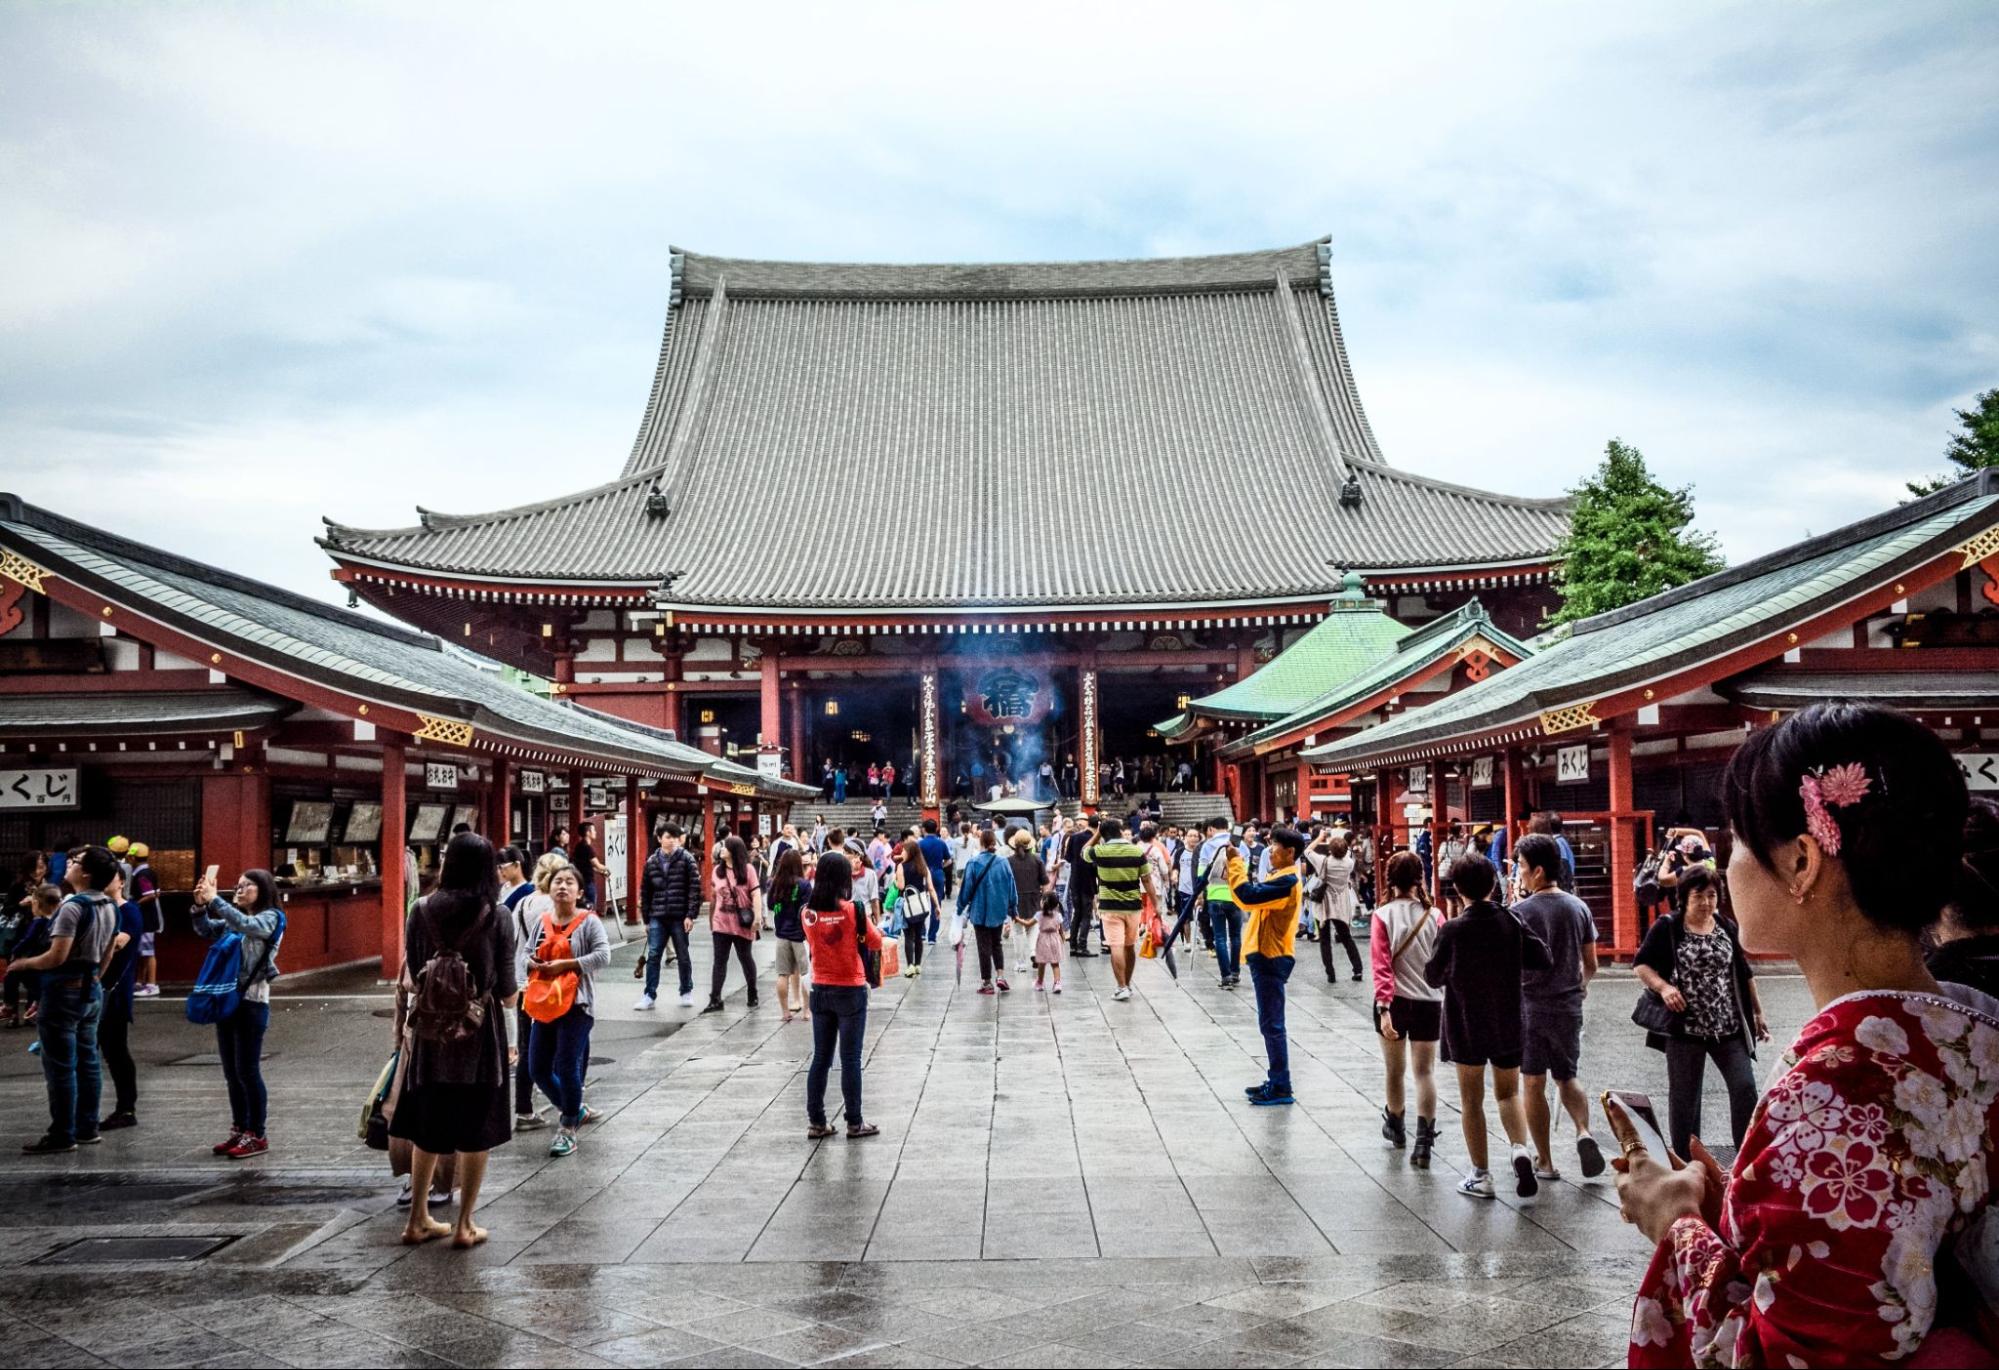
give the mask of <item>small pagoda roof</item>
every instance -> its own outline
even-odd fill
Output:
[[[1360,575],[1349,572],[1327,616],[1258,670],[1219,691],[1191,700],[1185,712],[1194,719],[1265,722],[1279,718],[1324,694],[1332,686],[1364,672],[1391,658],[1410,629],[1384,612],[1379,602],[1362,594]],[[1165,724],[1156,729],[1167,736]]]
[[[726,770],[765,796],[802,799],[818,792],[808,786],[758,776],[687,745],[586,709],[544,700],[445,650],[439,640],[103,531],[0,493],[0,547],[6,575],[25,584],[58,576],[103,598],[106,620],[115,623],[114,606],[227,654],[353,699],[391,705],[431,719],[464,724],[492,742],[546,752],[622,773],[690,779]]]
[[[1225,745],[1220,754],[1228,761],[1259,754],[1288,737],[1329,723],[1337,725],[1345,714],[1433,667],[1438,661],[1463,655],[1468,647],[1484,646],[1515,663],[1533,655],[1533,648],[1494,626],[1480,601],[1474,599],[1436,619],[1406,631],[1390,657],[1342,681],[1297,710]]]
[[[622,477],[570,495],[486,513],[453,516],[422,510],[415,526],[367,530],[330,522],[321,544],[349,570],[481,592],[655,591],[668,609],[860,612],[1255,606],[1321,602],[1331,594],[1328,562],[1397,577],[1440,570],[1538,576],[1568,524],[1566,500],[1517,498],[1408,474],[1386,464],[1362,408],[1332,294],[1328,241],[1283,250],[1143,261],[912,266],[756,262],[676,251],[666,329],[650,397]],[[838,555],[810,555],[817,530],[838,530]]]
[[[1899,579],[1948,556],[1957,570],[1999,553],[1999,471],[1988,471],[1930,496],[1571,626],[1569,633],[1526,660],[1433,704],[1303,754],[1317,764],[1404,764],[1502,740],[1569,734],[1640,707],[1654,685],[1669,693],[1765,665],[1807,637],[1814,619],[1847,611],[1863,597],[1890,603],[1903,587]]]

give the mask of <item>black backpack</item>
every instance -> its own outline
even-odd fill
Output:
[[[410,1032],[418,1039],[442,1045],[459,1045],[476,1036],[485,1027],[487,1007],[485,995],[476,988],[470,967],[460,948],[485,927],[493,912],[486,908],[454,942],[446,940],[427,900],[418,906],[418,916],[424,919],[433,948],[431,957],[416,974],[407,1019]]]

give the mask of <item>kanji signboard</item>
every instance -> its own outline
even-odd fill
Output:
[[[77,769],[22,769],[0,768],[0,809],[74,809],[80,806],[79,773]]]

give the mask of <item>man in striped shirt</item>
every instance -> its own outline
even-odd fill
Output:
[[[1123,837],[1123,825],[1118,819],[1102,818],[1094,835],[1084,847],[1081,858],[1095,869],[1098,883],[1097,903],[1117,988],[1111,997],[1117,1002],[1132,998],[1130,983],[1135,966],[1148,863],[1145,848]]]

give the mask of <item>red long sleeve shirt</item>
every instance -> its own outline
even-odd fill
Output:
[[[807,907],[803,914],[811,958],[812,981],[816,986],[859,987],[868,984],[855,932],[855,909],[851,902],[843,900],[834,912]],[[862,934],[869,949],[878,950],[881,945],[881,933],[869,920],[862,919]]]

